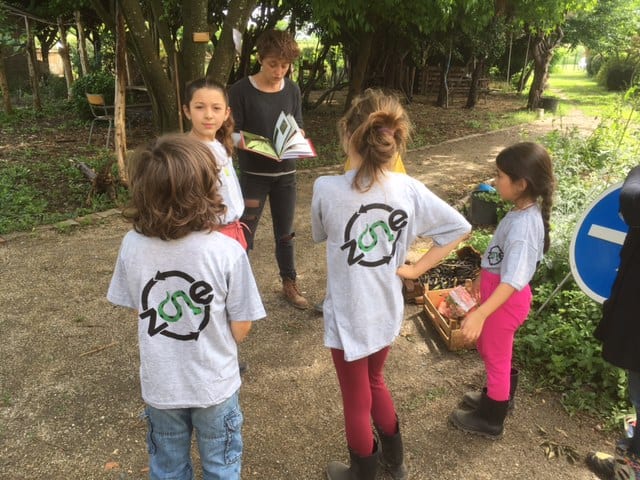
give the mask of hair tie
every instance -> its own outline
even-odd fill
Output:
[[[394,131],[392,129],[385,127],[382,127],[378,128],[378,133],[383,134],[388,134],[393,136],[394,135]]]

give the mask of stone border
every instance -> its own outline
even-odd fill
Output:
[[[98,223],[104,219],[112,216],[121,214],[121,209],[114,208],[102,212],[98,212],[78,217],[74,219],[69,219],[52,224],[35,227],[29,231],[25,231],[13,232],[0,237],[0,246],[4,246],[10,241],[16,241],[30,236],[35,233],[50,230],[66,231],[88,225],[93,225]]]

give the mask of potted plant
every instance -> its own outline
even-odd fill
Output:
[[[474,225],[497,225],[499,219],[503,217],[508,208],[496,190],[494,188],[485,190],[477,190],[471,193],[470,222]]]
[[[556,113],[557,111],[558,106],[559,102],[559,98],[550,96],[548,97],[542,97],[540,103],[541,108],[542,108],[546,111],[553,113]]]

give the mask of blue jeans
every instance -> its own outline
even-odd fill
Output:
[[[247,241],[249,249],[253,249],[254,236],[268,196],[271,213],[273,232],[275,243],[275,255],[281,277],[295,280],[296,274],[294,256],[294,240],[295,234],[293,227],[296,199],[296,173],[292,173],[274,177],[257,175],[241,172],[240,183],[245,205],[244,213],[241,222],[245,223],[249,230]]]
[[[238,392],[221,404],[205,408],[159,409],[146,405],[145,415],[148,422],[147,445],[149,456],[150,480],[194,480],[193,467],[190,454],[192,433],[195,430],[202,466],[204,480],[229,480],[240,479],[242,450],[243,446],[241,432],[243,418],[238,401]]]

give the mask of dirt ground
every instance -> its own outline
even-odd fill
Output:
[[[64,233],[49,228],[8,238],[0,248],[0,336],[2,344],[0,371],[0,478],[11,480],[60,479],[69,480],[110,479],[129,480],[146,478],[145,424],[139,418],[143,405],[139,392],[136,324],[130,313],[111,305],[104,299],[120,241],[128,226],[113,212],[105,212],[99,220]],[[466,390],[483,385],[483,367],[475,351],[449,352],[418,306],[408,304],[403,329],[390,354],[385,374],[399,413],[411,479],[595,479],[582,460],[591,449],[612,450],[616,433],[603,432],[592,418],[566,415],[554,394],[534,391],[523,376],[514,413],[507,420],[505,438],[495,442],[468,435],[449,426],[447,417]],[[310,480],[324,478],[324,468],[330,460],[347,460],[340,396],[330,356],[322,344],[322,316],[312,311],[297,311],[281,300],[268,216],[261,223],[251,260],[269,317],[255,324],[249,339],[241,346],[241,357],[250,364],[240,394],[245,417],[243,478],[264,480]],[[406,158],[407,170],[453,204],[492,175],[494,155],[504,146],[524,138],[533,138],[559,125],[558,120],[549,118],[528,125],[451,141],[410,152]],[[320,174],[337,173],[337,168],[299,172],[299,195],[297,215],[297,264],[300,285],[311,301],[321,301],[325,280],[324,246],[311,243],[309,212],[312,181]],[[591,127],[594,120],[566,115],[561,126]],[[579,460],[573,464],[564,452],[576,452]],[[553,458],[546,456],[545,446],[560,454]]]

